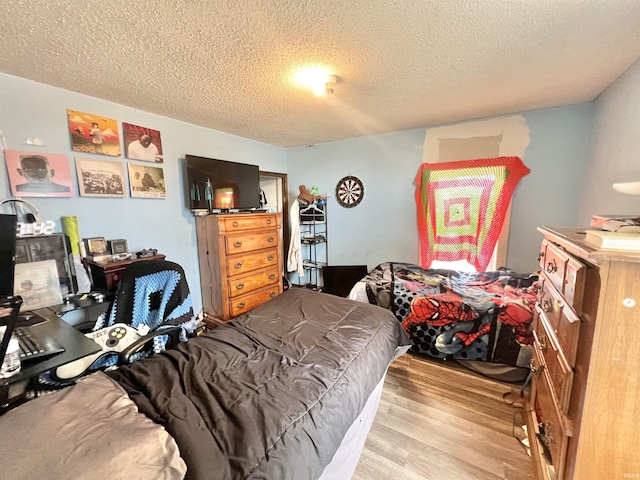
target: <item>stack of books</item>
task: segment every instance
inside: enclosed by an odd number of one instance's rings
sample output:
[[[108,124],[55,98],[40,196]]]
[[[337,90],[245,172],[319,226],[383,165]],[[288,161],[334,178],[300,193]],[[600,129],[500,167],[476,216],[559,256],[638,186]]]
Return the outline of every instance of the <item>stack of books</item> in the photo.
[[[585,239],[587,243],[599,249],[607,250],[630,251],[640,251],[640,216],[634,215],[592,215],[591,226],[596,228],[591,230],[587,230]]]
[[[620,230],[629,232],[634,231],[640,232],[640,216],[636,215],[592,215],[590,226],[603,230],[616,232]]]

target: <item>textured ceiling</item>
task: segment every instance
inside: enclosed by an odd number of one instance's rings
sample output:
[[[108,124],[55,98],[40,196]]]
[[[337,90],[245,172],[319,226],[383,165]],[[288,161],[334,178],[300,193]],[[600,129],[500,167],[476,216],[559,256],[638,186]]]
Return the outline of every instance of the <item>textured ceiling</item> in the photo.
[[[640,56],[640,0],[221,0],[217,1],[197,0],[0,0],[0,71],[274,145],[292,147],[488,116],[592,100]],[[297,66],[324,65],[341,78],[332,96],[320,98],[293,86],[290,79]]]

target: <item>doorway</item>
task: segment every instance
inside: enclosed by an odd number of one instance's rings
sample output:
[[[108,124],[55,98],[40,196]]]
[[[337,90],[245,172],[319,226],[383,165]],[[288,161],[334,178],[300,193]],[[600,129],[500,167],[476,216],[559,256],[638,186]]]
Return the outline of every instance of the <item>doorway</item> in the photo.
[[[260,171],[260,186],[264,194],[263,200],[266,204],[261,207],[271,211],[281,212],[282,216],[282,231],[280,240],[282,248],[281,251],[283,262],[283,270],[282,275],[285,276],[287,265],[288,252],[290,235],[289,232],[289,212],[288,191],[287,174],[274,172]]]

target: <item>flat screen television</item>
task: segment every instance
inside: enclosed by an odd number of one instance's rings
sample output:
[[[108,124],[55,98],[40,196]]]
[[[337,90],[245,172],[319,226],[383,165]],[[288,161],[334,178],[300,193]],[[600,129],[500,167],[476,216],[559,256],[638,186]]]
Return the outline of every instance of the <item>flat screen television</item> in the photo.
[[[191,155],[185,155],[186,160],[188,189],[189,208],[193,210],[206,210],[210,212],[223,212],[256,209],[260,208],[260,180],[259,167],[255,165],[245,164]]]

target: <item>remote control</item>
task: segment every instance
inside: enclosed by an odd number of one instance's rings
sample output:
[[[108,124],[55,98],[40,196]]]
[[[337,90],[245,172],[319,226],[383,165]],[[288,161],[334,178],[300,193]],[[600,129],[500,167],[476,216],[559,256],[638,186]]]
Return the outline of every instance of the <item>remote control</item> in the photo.
[[[61,380],[69,380],[79,376],[86,372],[89,367],[101,356],[113,352],[121,352],[127,347],[142,337],[135,328],[122,323],[118,323],[91,333],[84,334],[89,338],[93,340],[101,346],[102,350],[94,354],[85,357],[57,368],[54,373],[55,377]]]

